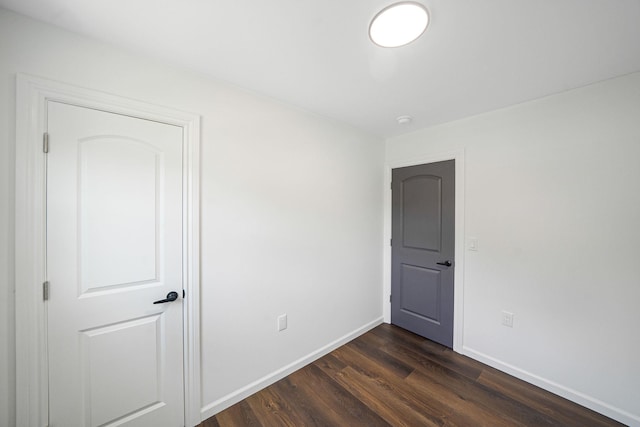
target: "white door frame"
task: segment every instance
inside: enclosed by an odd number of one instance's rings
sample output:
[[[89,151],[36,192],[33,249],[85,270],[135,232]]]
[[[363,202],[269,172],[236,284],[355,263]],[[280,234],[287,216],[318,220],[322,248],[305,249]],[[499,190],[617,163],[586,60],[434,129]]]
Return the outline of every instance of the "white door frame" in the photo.
[[[390,301],[391,289],[391,248],[390,244],[392,225],[392,208],[391,187],[392,169],[431,163],[448,160],[455,160],[455,254],[454,277],[454,315],[453,350],[459,353],[463,353],[463,326],[464,292],[464,244],[465,240],[464,233],[464,150],[457,150],[452,152],[436,153],[425,156],[413,156],[399,160],[387,161],[385,168],[384,216],[383,247],[383,318],[386,323],[391,323],[391,305]]]
[[[43,135],[46,124],[46,101],[55,101],[117,113],[183,127],[183,280],[186,293],[183,323],[184,331],[184,366],[185,426],[192,426],[201,423],[199,313],[199,213],[200,119],[198,115],[149,104],[24,74],[17,74],[16,111],[15,266],[16,360],[16,419],[19,426],[40,427],[48,425],[48,377],[46,319],[46,306],[43,301],[42,284],[46,279],[45,241],[46,205],[46,157],[43,152]]]

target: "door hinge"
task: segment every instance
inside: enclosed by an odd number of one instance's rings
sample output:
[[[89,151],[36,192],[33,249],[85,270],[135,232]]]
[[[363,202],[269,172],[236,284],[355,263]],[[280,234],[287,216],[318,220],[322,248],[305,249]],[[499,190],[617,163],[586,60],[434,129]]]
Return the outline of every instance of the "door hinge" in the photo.
[[[185,290],[183,289],[182,295],[183,299],[185,298],[186,294]]]
[[[46,281],[44,282],[43,283],[43,301],[47,301],[49,298],[49,283],[50,282]]]
[[[390,189],[393,189],[393,182],[390,182]]]
[[[389,301],[391,304],[392,300],[392,296],[390,293]]]
[[[43,135],[43,151],[44,153],[48,153],[49,151],[49,135],[46,131]]]
[[[393,242],[392,237],[390,240],[390,246],[392,246]]]

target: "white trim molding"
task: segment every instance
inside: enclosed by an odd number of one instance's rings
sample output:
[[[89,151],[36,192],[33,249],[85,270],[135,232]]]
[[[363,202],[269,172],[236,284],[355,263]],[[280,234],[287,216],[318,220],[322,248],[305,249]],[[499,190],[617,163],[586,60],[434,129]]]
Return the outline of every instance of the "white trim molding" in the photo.
[[[391,195],[391,183],[392,169],[449,160],[455,160],[455,254],[454,277],[454,325],[453,350],[459,353],[463,352],[463,325],[464,303],[464,238],[465,212],[464,201],[465,177],[464,150],[457,150],[451,152],[437,153],[428,156],[412,157],[400,160],[388,161],[385,166],[384,218],[383,243],[383,318],[386,323],[391,323],[391,305],[389,296],[391,295],[391,248],[389,244],[391,237],[392,204]]]
[[[467,346],[463,346],[463,354],[469,357],[499,370],[571,401],[630,426],[640,426],[640,417],[588,395],[527,371],[475,350]]]
[[[201,418],[205,420],[213,416],[227,408],[237,403],[311,363],[383,323],[383,318],[378,318],[352,331],[330,343],[291,363],[237,390],[203,407],[201,414]]]
[[[200,338],[199,326],[200,252],[199,232],[200,123],[200,117],[195,114],[149,104],[89,89],[82,88],[30,75],[18,74],[16,84],[16,214],[15,239],[16,357],[16,413],[17,425],[32,427],[46,426],[48,422],[48,391],[46,319],[46,306],[42,297],[42,284],[46,277],[45,237],[45,213],[46,158],[42,150],[42,138],[46,124],[46,102],[54,101],[107,111],[183,127],[184,173],[183,203],[184,227],[184,288],[186,292],[184,316],[184,359],[185,425],[192,426],[200,423]]]

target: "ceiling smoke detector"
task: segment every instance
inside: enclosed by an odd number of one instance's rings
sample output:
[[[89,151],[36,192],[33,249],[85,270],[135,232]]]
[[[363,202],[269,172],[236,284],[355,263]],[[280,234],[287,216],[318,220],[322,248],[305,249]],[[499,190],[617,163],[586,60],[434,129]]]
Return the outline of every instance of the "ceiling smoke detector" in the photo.
[[[406,125],[411,123],[413,119],[412,118],[411,116],[406,116],[400,116],[396,119],[399,125]]]
[[[371,40],[377,45],[383,47],[398,47],[406,45],[412,42],[421,36],[425,31],[429,22],[429,14],[425,6],[416,2],[399,2],[391,5],[380,11],[373,19],[369,28],[369,35]]]

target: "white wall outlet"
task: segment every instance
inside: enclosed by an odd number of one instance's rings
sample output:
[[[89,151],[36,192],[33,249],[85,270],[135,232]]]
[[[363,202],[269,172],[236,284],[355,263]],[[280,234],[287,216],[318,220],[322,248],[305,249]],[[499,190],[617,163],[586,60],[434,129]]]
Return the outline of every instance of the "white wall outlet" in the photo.
[[[282,331],[286,329],[287,329],[287,314],[283,314],[279,316],[278,315],[277,321],[278,327],[278,331]]]
[[[474,237],[469,237],[467,241],[467,247],[469,251],[478,251],[478,239]]]
[[[509,327],[513,327],[513,322],[514,314],[510,312],[504,311],[502,311],[502,325]]]

